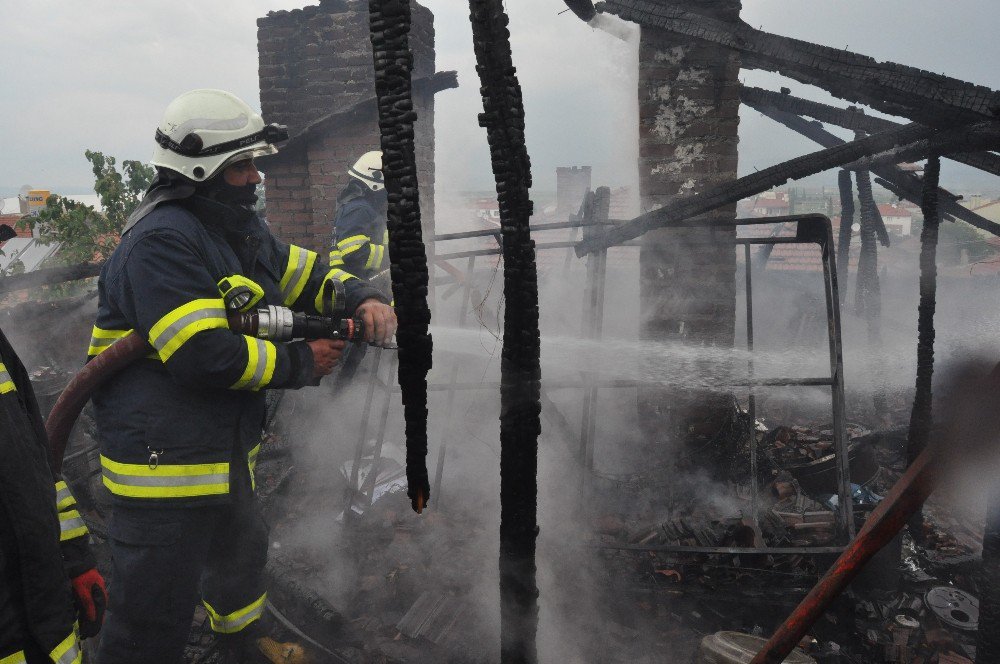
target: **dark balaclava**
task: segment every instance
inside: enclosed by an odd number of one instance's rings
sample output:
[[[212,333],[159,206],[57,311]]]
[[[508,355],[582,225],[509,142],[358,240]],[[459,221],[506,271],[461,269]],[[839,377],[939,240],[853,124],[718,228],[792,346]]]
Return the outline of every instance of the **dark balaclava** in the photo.
[[[256,184],[248,184],[244,186],[235,186],[226,182],[221,171],[198,188],[198,193],[205,197],[231,207],[242,208],[252,211],[258,200],[256,193]]]

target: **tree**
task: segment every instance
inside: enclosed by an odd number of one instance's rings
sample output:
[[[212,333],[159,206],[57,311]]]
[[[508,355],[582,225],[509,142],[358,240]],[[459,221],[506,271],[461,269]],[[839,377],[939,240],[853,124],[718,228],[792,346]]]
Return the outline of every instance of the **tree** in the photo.
[[[91,164],[95,179],[94,189],[101,201],[103,214],[92,207],[73,200],[53,195],[46,202],[46,206],[36,217],[25,217],[18,224],[23,228],[37,229],[39,237],[43,242],[58,242],[62,244],[56,258],[59,263],[68,264],[107,260],[119,242],[121,232],[129,216],[138,204],[153,178],[154,169],[138,161],[123,160],[121,174],[116,167],[116,159],[99,152],[87,150],[85,156]]]

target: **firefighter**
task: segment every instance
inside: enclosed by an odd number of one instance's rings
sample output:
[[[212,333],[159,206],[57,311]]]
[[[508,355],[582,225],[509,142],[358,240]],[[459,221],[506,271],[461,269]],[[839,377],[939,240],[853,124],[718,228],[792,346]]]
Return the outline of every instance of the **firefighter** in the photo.
[[[99,308],[88,355],[95,358],[132,329],[145,336],[153,351],[117,375],[94,396],[104,482],[115,503],[108,530],[113,563],[109,610],[97,658],[103,664],[176,664],[181,660],[196,603],[201,601],[230,661],[254,661],[266,596],[262,574],[268,549],[268,532],[253,498],[255,466],[265,414],[264,389],[304,387],[333,371],[344,342],[325,340],[280,344],[235,333],[227,328],[227,306],[246,310],[272,303],[315,314],[328,313],[333,280],[345,285],[348,310],[364,318],[370,341],[387,342],[395,332],[395,315],[378,289],[338,268],[331,268],[312,251],[278,241],[254,212],[256,185],[262,182],[253,158],[274,153],[287,134],[281,126],[268,124],[238,97],[220,90],[195,90],[180,96],[169,105],[157,130],[152,164],[158,169],[152,185],[128,221],[120,243],[99,277]]]
[[[35,663],[80,664],[82,657],[79,639],[95,635],[100,627],[106,600],[104,580],[97,571],[88,543],[88,531],[68,486],[61,478],[52,474],[47,459],[47,440],[35,397],[25,370],[4,334],[0,330],[0,661],[4,664]]]
[[[387,196],[382,173],[382,152],[371,151],[362,155],[347,171],[349,183],[337,198],[338,207],[333,224],[333,235],[329,260],[331,267],[339,267],[370,282],[381,290],[387,297],[392,297],[389,273],[388,233],[386,224]],[[351,345],[346,349],[343,364],[338,379],[342,382],[349,381],[353,377],[366,354],[366,345]]]
[[[388,284],[383,275],[389,264],[388,245],[388,233],[386,225],[387,196],[382,175],[382,152],[370,151],[361,156],[347,171],[350,178],[349,183],[337,198],[338,206],[333,225],[333,240],[329,257],[331,267],[341,267],[350,273],[367,280],[378,279],[380,284]],[[384,286],[383,291],[388,294],[388,286]]]

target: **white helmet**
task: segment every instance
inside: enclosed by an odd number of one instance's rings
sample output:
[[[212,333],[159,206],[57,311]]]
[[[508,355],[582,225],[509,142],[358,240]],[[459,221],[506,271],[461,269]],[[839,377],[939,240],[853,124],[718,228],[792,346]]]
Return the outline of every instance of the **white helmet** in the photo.
[[[196,182],[205,181],[230,164],[244,159],[277,153],[275,144],[288,139],[286,127],[274,124],[265,125],[262,117],[243,101],[231,93],[212,89],[199,89],[182,94],[169,104],[157,129],[155,139],[157,144],[150,162],[155,166],[173,170]]]
[[[382,151],[370,151],[361,156],[348,170],[348,174],[361,182],[373,192],[377,192],[383,190],[385,186],[382,171]]]

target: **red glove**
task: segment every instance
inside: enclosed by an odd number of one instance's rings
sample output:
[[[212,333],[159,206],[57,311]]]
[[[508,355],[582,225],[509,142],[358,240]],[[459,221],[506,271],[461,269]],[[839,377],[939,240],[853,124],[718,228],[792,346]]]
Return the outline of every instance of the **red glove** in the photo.
[[[77,608],[81,637],[86,638],[96,636],[102,626],[104,614],[108,601],[105,580],[95,568],[91,569],[72,579],[72,586]]]

